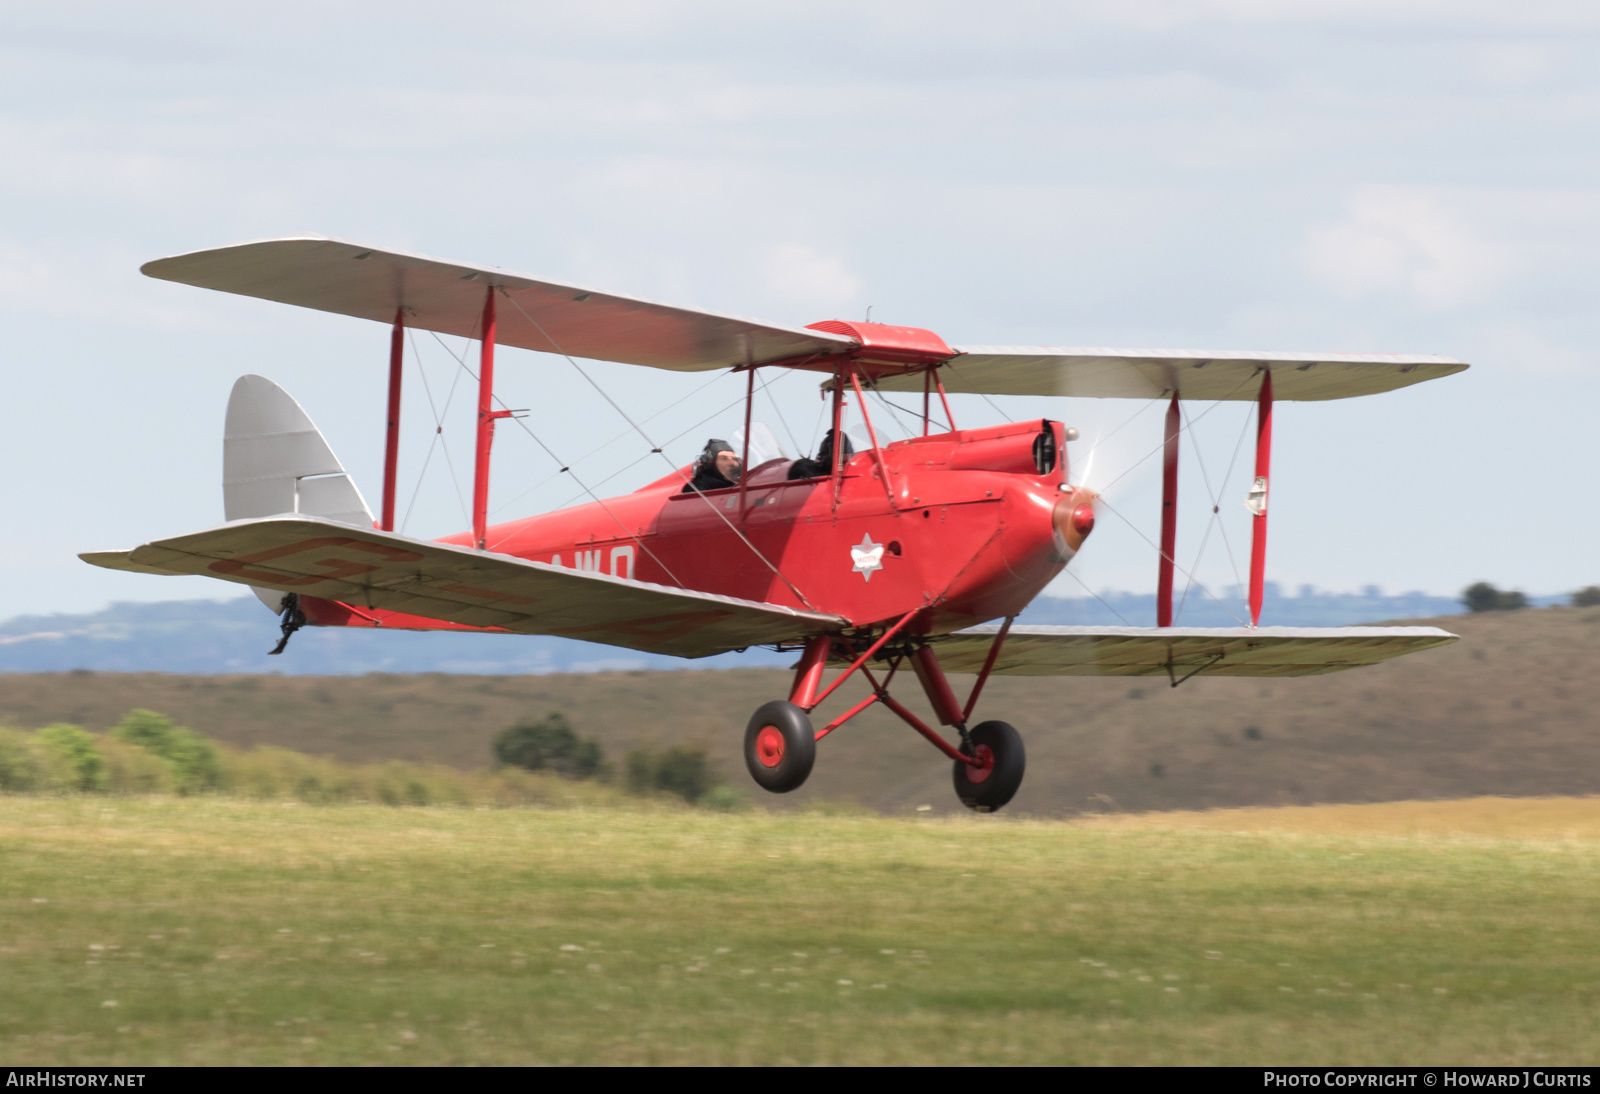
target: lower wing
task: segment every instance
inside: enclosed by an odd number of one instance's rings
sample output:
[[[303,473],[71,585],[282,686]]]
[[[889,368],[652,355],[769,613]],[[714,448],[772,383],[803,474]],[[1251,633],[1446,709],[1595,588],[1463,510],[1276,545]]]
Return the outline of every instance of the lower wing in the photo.
[[[1024,626],[1011,628],[992,671],[1002,675],[1168,676],[1176,683],[1192,675],[1270,677],[1319,675],[1372,664],[1458,640],[1458,636],[1434,627],[1256,628],[1114,628]],[[982,670],[999,628],[991,625],[963,630],[934,640],[939,659],[946,671],[975,672]]]
[[[466,625],[529,634],[558,635],[656,653],[699,657],[841,629],[848,621],[838,617],[560,567],[296,514],[240,521],[193,534],[149,543],[130,551],[86,553],[79,556],[90,564],[133,572],[204,576],[341,602],[352,607],[390,611]]]

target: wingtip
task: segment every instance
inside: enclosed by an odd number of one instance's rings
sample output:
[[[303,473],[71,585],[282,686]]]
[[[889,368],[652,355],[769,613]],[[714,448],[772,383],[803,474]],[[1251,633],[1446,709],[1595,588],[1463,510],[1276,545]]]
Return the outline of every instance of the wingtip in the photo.
[[[281,236],[249,240],[219,247],[203,248],[199,250],[160,257],[145,262],[138,268],[143,275],[158,279],[171,279],[160,271],[160,267],[164,264],[201,255],[223,252],[263,244],[297,242],[347,242],[323,234],[311,232],[304,232]],[[360,247],[359,243],[350,245]]]

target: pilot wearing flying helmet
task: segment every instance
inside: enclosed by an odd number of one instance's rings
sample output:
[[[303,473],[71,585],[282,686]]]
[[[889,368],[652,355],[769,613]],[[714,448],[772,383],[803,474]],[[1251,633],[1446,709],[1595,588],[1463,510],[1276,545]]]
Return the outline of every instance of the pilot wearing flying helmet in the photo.
[[[742,475],[742,461],[727,441],[714,438],[707,443],[695,465],[692,479],[683,488],[682,493],[704,492],[735,486]]]

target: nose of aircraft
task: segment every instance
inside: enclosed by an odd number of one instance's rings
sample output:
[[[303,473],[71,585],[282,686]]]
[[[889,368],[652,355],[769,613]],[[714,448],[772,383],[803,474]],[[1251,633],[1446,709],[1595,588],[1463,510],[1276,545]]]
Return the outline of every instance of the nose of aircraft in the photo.
[[[1095,519],[1093,504],[1097,499],[1097,494],[1082,487],[1074,487],[1060,494],[1054,506],[1053,519],[1058,561],[1068,561],[1074,556],[1094,527]]]

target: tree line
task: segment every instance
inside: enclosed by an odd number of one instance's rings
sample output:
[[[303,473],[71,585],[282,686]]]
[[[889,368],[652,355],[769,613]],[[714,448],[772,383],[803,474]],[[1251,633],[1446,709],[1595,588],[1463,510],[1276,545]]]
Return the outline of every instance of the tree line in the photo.
[[[1529,606],[1527,598],[1521,591],[1499,589],[1489,582],[1481,581],[1468,586],[1463,592],[1461,602],[1469,611],[1474,612],[1523,609]],[[1600,586],[1591,585],[1569,594],[1569,603],[1574,607],[1589,607],[1600,606]]]

